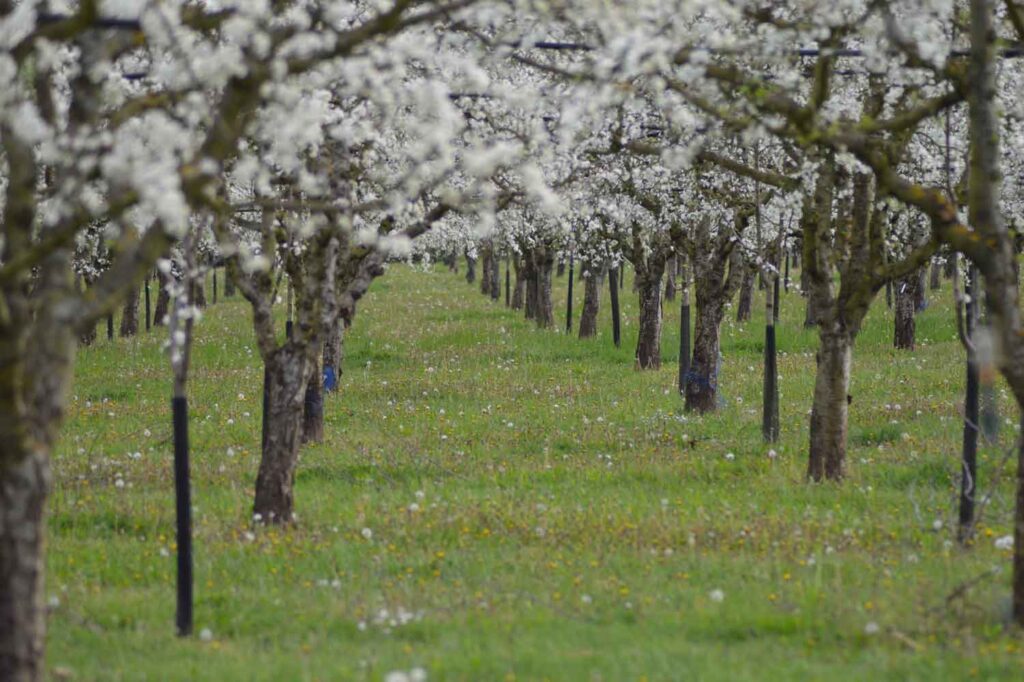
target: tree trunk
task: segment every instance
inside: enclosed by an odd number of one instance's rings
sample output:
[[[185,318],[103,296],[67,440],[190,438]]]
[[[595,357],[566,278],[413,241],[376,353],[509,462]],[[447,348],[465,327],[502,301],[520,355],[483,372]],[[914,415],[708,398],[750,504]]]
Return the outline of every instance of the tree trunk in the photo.
[[[666,268],[667,274],[665,288],[665,301],[675,301],[677,286],[676,282],[677,270],[677,264],[678,256],[673,256],[667,261]]]
[[[897,281],[895,285],[894,331],[894,347],[898,349],[914,350],[915,344],[915,302],[919,280],[917,272],[908,275]]]
[[[927,305],[927,276],[926,269],[923,267],[918,269],[915,274],[916,278],[914,293],[914,306],[915,312],[920,312],[926,309]]]
[[[302,434],[302,420],[306,387],[311,367],[302,354],[286,345],[275,351],[266,362],[268,391],[267,400],[266,430],[257,480],[253,510],[265,523],[289,523],[293,517],[294,500],[293,485]]]
[[[753,271],[748,269],[744,273],[740,289],[736,320],[739,322],[745,322],[750,320],[752,312],[752,305],[755,275]]]
[[[844,475],[848,420],[849,388],[852,353],[852,340],[841,332],[829,332],[822,329],[819,333],[820,345],[817,355],[817,368],[810,426],[810,447],[808,477],[814,481],[830,480],[839,481]]]
[[[200,308],[205,308],[208,304],[206,294],[205,277],[200,277],[195,283],[193,291],[195,296],[193,301],[196,306]]]
[[[678,363],[679,362],[677,384],[679,394],[685,396],[685,387],[689,376],[691,356],[690,347],[691,342],[690,307],[690,294],[688,264],[684,257],[680,256],[679,267],[679,273],[681,294],[680,317],[680,341]]]
[[[343,344],[344,336],[344,329],[343,324],[340,320],[328,333],[324,341],[323,356],[322,360],[325,378],[325,389],[328,393],[337,390],[337,385],[342,375],[342,367],[344,348]]]
[[[525,276],[522,256],[516,255],[512,260],[512,264],[515,276],[514,287],[511,302],[511,308],[514,310],[521,310],[524,306],[524,299],[527,281]]]
[[[491,270],[493,266],[492,252],[490,246],[483,246],[480,251],[480,261],[482,268],[480,283],[480,291],[485,296],[490,296],[492,283]]]
[[[594,337],[597,333],[597,319],[599,311],[600,295],[600,289],[602,277],[594,267],[590,266],[585,268],[584,287],[584,298],[582,311],[579,324],[579,339]]]
[[[719,369],[720,327],[724,311],[719,302],[702,302],[699,296],[694,331],[692,358],[685,388],[685,410],[702,413],[714,411],[717,407],[717,378]]]
[[[526,319],[531,320],[536,319],[537,315],[537,296],[538,292],[537,281],[537,270],[533,251],[529,251],[524,254],[522,261],[522,274],[524,282],[524,315]]]
[[[472,257],[467,253],[465,257],[467,266],[466,281],[471,284],[475,282],[476,278],[476,259]]]
[[[42,446],[24,449],[19,446],[23,439],[19,434],[3,433],[0,437],[0,681],[29,682],[43,679],[43,657],[45,634],[45,610],[43,599],[45,517],[44,508],[50,486],[49,452]],[[18,426],[15,420],[0,419],[7,426]]]
[[[318,360],[314,360],[311,374],[305,391],[303,407],[302,444],[323,442],[324,434],[323,407],[323,382]]]
[[[638,274],[636,281],[640,297],[640,324],[635,357],[637,369],[659,369],[661,364],[661,282],[664,265],[645,273],[642,277]]]
[[[491,263],[489,272],[490,280],[490,296],[493,301],[499,301],[501,294],[500,271],[501,273],[500,262],[493,247],[490,253],[490,261]]]
[[[930,269],[930,277],[929,288],[934,291],[941,289],[941,284],[942,268],[938,260],[933,260]]]
[[[119,332],[121,338],[137,336],[139,328],[138,312],[139,308],[139,297],[140,289],[136,284],[128,292],[123,309]]]
[[[158,279],[158,291],[156,303],[153,314],[153,319],[152,324],[155,326],[165,326],[167,315],[169,310],[170,296],[168,289],[171,277],[171,275],[158,269],[157,271]]]
[[[235,293],[235,285],[233,280],[225,268],[224,284],[223,287],[223,294],[225,298],[231,298]]]
[[[554,319],[552,295],[552,278],[555,262],[554,256],[549,249],[545,248],[535,252],[537,259],[536,268],[536,316],[535,320],[538,327],[543,328],[549,328],[554,326]]]

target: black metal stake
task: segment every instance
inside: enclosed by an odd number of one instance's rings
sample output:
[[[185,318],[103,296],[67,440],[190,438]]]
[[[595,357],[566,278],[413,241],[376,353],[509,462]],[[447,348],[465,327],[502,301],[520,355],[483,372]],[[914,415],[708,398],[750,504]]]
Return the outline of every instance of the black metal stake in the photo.
[[[620,288],[619,279],[619,268],[612,268],[609,272],[609,280],[611,303],[613,330],[613,338],[614,344],[617,348],[621,346],[620,313],[618,292]]]
[[[187,398],[182,397],[173,397],[172,402],[175,488],[176,498],[177,542],[177,595],[176,628],[179,636],[191,635],[193,628],[193,565],[191,535],[191,513],[189,467],[188,418]]]
[[[573,297],[574,269],[574,258],[573,254],[570,254],[568,273],[568,290],[567,299],[566,322],[566,332],[567,334],[571,333],[572,329]]]

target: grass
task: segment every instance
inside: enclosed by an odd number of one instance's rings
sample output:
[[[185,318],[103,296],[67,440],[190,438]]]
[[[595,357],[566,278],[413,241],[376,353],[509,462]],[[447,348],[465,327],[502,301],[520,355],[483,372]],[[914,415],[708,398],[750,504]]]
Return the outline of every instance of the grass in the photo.
[[[952,543],[964,360],[951,323],[948,283],[919,318],[919,350],[899,353],[891,349],[892,319],[882,300],[876,304],[855,347],[848,480],[840,486],[803,482],[816,335],[802,329],[802,298],[784,295],[779,337],[783,436],[773,460],[760,438],[761,320],[724,323],[721,412],[699,418],[684,414],[675,388],[678,307],[665,310],[662,370],[640,373],[631,369],[638,307],[626,283],[622,349],[611,345],[606,291],[599,338],[585,342],[555,331],[540,331],[447,271],[394,267],[367,295],[348,337],[340,394],[326,399],[326,441],[303,452],[297,480],[297,528],[254,528],[249,515],[258,456],[261,371],[245,305],[239,298],[211,307],[198,329],[191,393],[196,563],[196,628],[209,630],[210,640],[174,637],[174,516],[167,361],[161,352],[163,330],[128,341],[102,342],[80,352],[68,421],[55,461],[48,560],[49,668],[53,676],[85,680],[380,680],[391,671],[423,667],[431,680],[1020,679],[1024,642],[1009,626],[1009,552],[995,548],[994,539],[1010,532],[1012,496],[1008,471],[994,488],[1001,449],[982,449],[982,490],[994,492],[974,547],[965,552]],[[565,277],[556,280],[557,307],[564,312]],[[1007,393],[999,387],[1000,415],[1011,415]],[[962,596],[947,599],[959,585],[979,578]],[[1004,425],[1004,446],[1015,432]]]

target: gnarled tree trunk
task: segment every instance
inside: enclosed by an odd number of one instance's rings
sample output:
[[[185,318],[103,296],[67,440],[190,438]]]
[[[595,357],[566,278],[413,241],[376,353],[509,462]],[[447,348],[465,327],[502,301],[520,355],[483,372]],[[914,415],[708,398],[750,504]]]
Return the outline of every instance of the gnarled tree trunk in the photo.
[[[547,248],[542,248],[534,251],[535,263],[536,313],[535,322],[539,328],[551,328],[554,324],[552,293],[552,278],[555,262],[554,254]]]
[[[667,260],[666,269],[665,301],[675,301],[677,286],[676,281],[678,265],[677,262],[678,256],[673,256]]]
[[[720,339],[720,325],[725,312],[720,301],[702,299],[700,292],[701,287],[697,284],[697,309],[694,329],[692,357],[685,387],[685,406],[687,410],[702,413],[714,411],[717,407],[717,382],[719,367]]]
[[[268,391],[267,402],[267,429],[257,478],[253,511],[266,523],[286,523],[292,521],[294,505],[294,478],[302,435],[302,421],[306,389],[312,365],[302,352],[285,345],[274,351],[266,361]]]
[[[745,322],[750,320],[752,312],[752,303],[755,278],[755,274],[753,270],[747,269],[744,273],[743,278],[741,283],[736,318],[737,322]]]
[[[808,470],[808,477],[815,481],[843,479],[845,471],[845,460],[848,420],[849,389],[853,340],[843,332],[822,329],[819,334],[820,346],[817,355],[817,368],[810,426],[810,450]]]
[[[663,262],[652,263],[642,274],[638,270],[636,281],[640,299],[640,323],[635,357],[637,369],[658,369],[661,364],[661,281],[664,270]]]
[[[122,316],[119,330],[119,334],[121,338],[137,336],[139,328],[138,312],[139,308],[139,297],[140,289],[138,285],[134,285],[129,291],[126,297],[125,304],[122,310]]]
[[[45,634],[45,608],[43,603],[44,551],[45,522],[44,509],[50,485],[49,450],[38,443],[30,444],[23,434],[11,433],[12,428],[17,430],[19,426],[14,420],[0,419],[4,423],[0,430],[0,679],[15,682],[41,680]]]
[[[894,330],[894,348],[912,350],[915,346],[915,304],[919,282],[918,273],[914,272],[902,278],[895,283]]]
[[[511,308],[515,310],[523,310],[526,285],[526,279],[523,272],[523,260],[521,256],[517,255],[513,255],[511,261],[514,272],[514,282],[511,300]]]
[[[579,326],[579,338],[589,338],[597,335],[597,320],[599,311],[600,295],[600,288],[604,277],[594,266],[589,266],[585,268],[584,281],[584,301]]]
[[[158,281],[158,291],[156,303],[153,314],[153,319],[152,324],[155,326],[164,326],[169,311],[170,295],[168,288],[171,278],[170,274],[157,269]]]

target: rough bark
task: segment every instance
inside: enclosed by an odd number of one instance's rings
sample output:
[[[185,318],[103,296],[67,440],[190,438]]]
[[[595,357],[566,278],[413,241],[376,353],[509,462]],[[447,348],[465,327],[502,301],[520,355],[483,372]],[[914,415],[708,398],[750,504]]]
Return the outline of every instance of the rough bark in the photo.
[[[612,322],[613,338],[613,342],[616,348],[619,348],[621,344],[621,329],[620,318],[619,295],[621,287],[621,267],[614,267],[609,272],[610,303]]]
[[[526,251],[523,256],[522,274],[524,282],[524,315],[526,319],[531,320],[536,319],[538,306],[537,299],[538,294],[537,277],[537,271],[535,257],[533,251]]]
[[[481,293],[485,296],[490,296],[492,283],[491,271],[493,266],[492,250],[488,244],[483,244],[479,252],[481,268],[480,287]]]
[[[552,275],[554,270],[555,260],[553,252],[548,248],[539,248],[534,253],[536,263],[535,267],[536,309],[535,322],[539,328],[549,328],[554,326],[554,318],[552,294]]]
[[[514,272],[514,286],[511,301],[511,308],[514,310],[521,310],[524,306],[524,300],[527,281],[523,269],[523,260],[521,256],[515,255],[512,259],[512,264]]]
[[[322,362],[325,372],[328,367],[333,371],[336,381],[340,381],[342,374],[342,369],[344,349],[344,327],[340,321],[326,334],[324,344]]]
[[[942,267],[938,260],[934,260],[931,265],[930,270],[930,275],[929,288],[934,291],[941,289]]]
[[[694,330],[692,357],[685,387],[685,406],[688,411],[703,413],[714,411],[717,407],[717,383],[719,367],[720,339],[720,325],[725,312],[720,301],[702,299],[698,285],[697,308]]]
[[[155,326],[165,326],[169,310],[170,298],[170,294],[168,288],[171,276],[158,269],[157,271],[158,279],[158,289],[157,298],[153,313],[153,319],[152,324]]]
[[[294,511],[294,479],[302,433],[302,421],[306,388],[312,366],[302,353],[286,345],[274,351],[266,361],[268,390],[267,403],[267,429],[257,478],[253,511],[266,523],[287,523],[292,520]]]
[[[579,338],[589,338],[597,335],[597,322],[600,300],[600,292],[603,276],[595,266],[588,266],[584,275],[584,300],[579,325]]]
[[[661,282],[664,271],[663,261],[659,261],[636,278],[640,301],[640,320],[635,359],[637,369],[659,369],[661,364]]]
[[[753,294],[755,278],[755,274],[753,270],[748,269],[744,274],[741,283],[736,318],[737,322],[745,322],[750,320],[752,312]]]
[[[323,404],[323,383],[319,362],[314,360],[304,397],[302,431],[302,444],[322,442],[324,437]]]
[[[466,281],[471,284],[475,282],[476,278],[476,259],[472,257],[467,253],[465,256],[467,268],[466,277]]]
[[[193,302],[197,307],[202,308],[207,307],[208,303],[206,294],[206,290],[204,278],[200,278],[195,284],[193,291],[195,295]]]
[[[50,485],[49,453],[47,447],[30,446],[16,434],[0,432],[0,679],[15,682],[41,680],[45,633],[45,610],[43,599],[45,516],[44,509]]]
[[[501,296],[501,292],[500,273],[501,275],[500,261],[493,247],[490,253],[490,261],[491,263],[489,271],[490,285],[489,284],[490,296],[493,301],[498,301]]]
[[[849,386],[852,354],[852,340],[844,334],[822,330],[819,335],[820,345],[817,355],[817,369],[810,427],[810,447],[808,476],[812,481],[841,480],[845,473],[845,459],[848,423]]]
[[[122,314],[119,331],[119,335],[123,338],[137,335],[139,328],[139,321],[138,317],[140,288],[136,285],[129,290],[122,310]]]
[[[678,256],[673,256],[668,261],[666,267],[665,301],[674,301],[676,296],[677,286],[676,280],[678,265]]]
[[[915,349],[915,320],[916,308],[915,304],[919,282],[918,274],[914,272],[902,278],[895,283],[894,324],[894,347],[898,349],[911,350]]]
[[[225,270],[224,282],[223,287],[223,294],[225,298],[229,298],[235,295],[235,284],[229,273]]]

